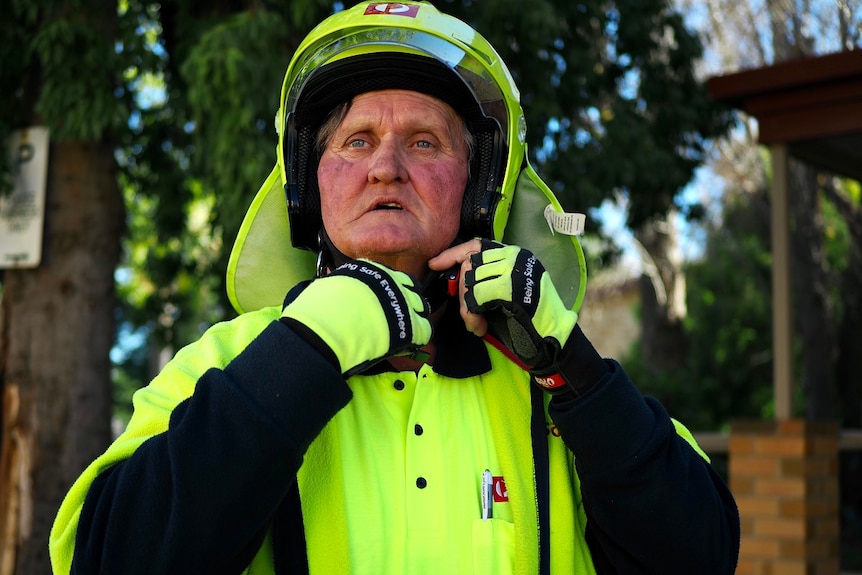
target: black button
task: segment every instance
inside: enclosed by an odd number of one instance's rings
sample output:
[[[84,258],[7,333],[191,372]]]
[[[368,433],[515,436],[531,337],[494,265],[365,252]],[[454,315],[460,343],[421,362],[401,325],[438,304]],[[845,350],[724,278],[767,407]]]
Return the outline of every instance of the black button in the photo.
[[[424,431],[421,425],[419,424],[415,424],[414,428],[414,432],[416,436],[422,435]]]
[[[420,477],[416,479],[416,484],[418,488],[423,489],[427,486],[427,482],[425,478],[424,477]]]
[[[394,383],[394,388],[399,391],[403,390],[405,387],[404,381],[400,380],[396,380]]]

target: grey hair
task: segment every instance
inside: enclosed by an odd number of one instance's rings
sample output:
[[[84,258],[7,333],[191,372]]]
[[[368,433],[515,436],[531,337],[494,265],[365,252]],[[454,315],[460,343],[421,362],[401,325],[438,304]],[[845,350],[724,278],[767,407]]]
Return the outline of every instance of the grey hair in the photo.
[[[339,105],[330,112],[318,130],[315,139],[315,150],[319,156],[322,155],[326,147],[345,117],[352,103],[352,100],[348,100]]]

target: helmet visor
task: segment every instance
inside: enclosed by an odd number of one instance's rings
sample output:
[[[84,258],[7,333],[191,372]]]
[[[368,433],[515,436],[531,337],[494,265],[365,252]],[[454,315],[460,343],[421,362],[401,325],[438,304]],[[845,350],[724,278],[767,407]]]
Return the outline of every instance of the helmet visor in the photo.
[[[283,108],[285,112],[285,121],[309,102],[306,88],[315,74],[330,64],[347,60],[352,57],[375,54],[385,60],[385,53],[414,55],[433,59],[452,72],[463,84],[472,96],[470,103],[486,118],[495,122],[500,134],[505,140],[508,136],[509,120],[504,97],[497,83],[486,65],[476,57],[453,42],[425,32],[410,29],[378,27],[362,29],[345,35],[343,30],[321,38],[304,50],[293,66],[293,78],[286,81],[287,93],[283,95]],[[329,102],[317,100],[322,95],[316,90],[314,106],[327,106],[331,108],[345,100],[341,97]],[[356,74],[361,74],[362,70],[356,70]]]

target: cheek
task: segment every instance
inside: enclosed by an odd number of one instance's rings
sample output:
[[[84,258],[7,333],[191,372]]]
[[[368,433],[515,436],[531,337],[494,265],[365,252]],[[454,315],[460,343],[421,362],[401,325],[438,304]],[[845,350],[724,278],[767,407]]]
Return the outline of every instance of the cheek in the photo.
[[[434,199],[432,205],[437,209],[439,223],[449,231],[456,232],[460,224],[460,215],[467,179],[463,168],[444,171],[435,172],[437,181],[436,190],[443,190]]]
[[[329,229],[333,229],[328,225],[341,211],[338,207],[344,203],[344,195],[347,188],[344,184],[344,167],[342,163],[332,159],[327,159],[324,157],[318,166],[317,175],[319,186],[320,200],[320,204],[324,224]]]

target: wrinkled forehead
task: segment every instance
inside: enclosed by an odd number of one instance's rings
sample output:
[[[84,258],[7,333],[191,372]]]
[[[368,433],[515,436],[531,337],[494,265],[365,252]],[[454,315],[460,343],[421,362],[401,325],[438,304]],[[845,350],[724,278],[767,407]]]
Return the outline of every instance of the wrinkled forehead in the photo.
[[[360,120],[367,122],[389,122],[395,127],[408,127],[416,129],[439,127],[459,127],[464,125],[464,121],[460,114],[446,102],[433,96],[420,92],[401,89],[385,89],[359,93],[350,101],[346,110],[345,119]]]
[[[463,156],[468,162],[472,156],[475,138],[464,119],[446,102],[430,95],[409,90],[388,89],[359,93],[353,99],[338,106],[329,115],[314,135],[316,152],[321,155],[334,139],[345,138],[352,134],[367,134],[376,139],[390,133],[405,139],[421,138],[431,138],[434,144],[443,150]]]

